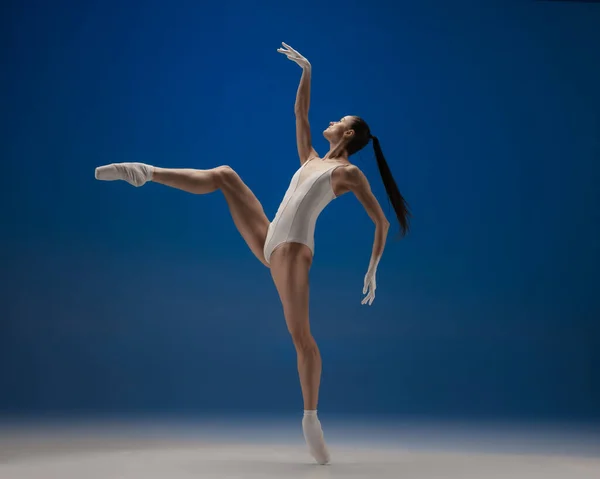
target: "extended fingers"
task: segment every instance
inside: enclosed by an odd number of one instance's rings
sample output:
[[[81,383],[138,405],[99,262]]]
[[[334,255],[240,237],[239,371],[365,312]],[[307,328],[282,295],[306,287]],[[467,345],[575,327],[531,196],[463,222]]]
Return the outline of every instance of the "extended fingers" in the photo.
[[[287,55],[289,59],[297,62],[302,61],[306,61],[306,60],[300,53],[290,46],[284,42],[282,42],[282,45],[286,48],[284,49],[280,48],[279,47],[278,52],[283,53]]]
[[[361,302],[362,305],[367,304],[370,306],[373,303],[375,296],[374,292],[372,292],[364,298]]]
[[[281,49],[278,49],[277,51],[287,56],[288,59],[297,63],[301,59],[295,53]]]
[[[290,46],[284,42],[282,42],[282,45],[290,51],[294,53],[298,53],[297,51]]]
[[[363,294],[368,294],[363,299],[360,304],[367,304],[371,305],[374,299],[376,286],[373,280],[372,280],[367,283],[363,289]]]
[[[371,306],[374,300],[375,296],[375,291],[373,288],[370,293],[367,298],[368,298],[368,305]]]
[[[361,304],[363,305],[368,301],[369,295],[367,295],[361,300]],[[363,290],[363,294],[365,294],[368,292],[365,290]]]
[[[295,50],[284,42],[282,42],[282,45],[286,48],[278,48],[277,51],[284,54],[288,55],[288,56],[292,54],[299,54]]]

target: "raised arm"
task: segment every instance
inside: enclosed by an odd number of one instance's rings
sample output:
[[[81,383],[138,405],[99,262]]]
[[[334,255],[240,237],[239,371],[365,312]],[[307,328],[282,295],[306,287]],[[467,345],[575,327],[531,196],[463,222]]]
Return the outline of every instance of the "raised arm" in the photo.
[[[318,155],[312,146],[312,142],[308,115],[310,102],[311,65],[305,57],[285,43],[282,43],[283,47],[277,51],[284,54],[291,60],[301,66],[303,71],[297,93],[295,105],[296,129],[297,147],[301,164]]]
[[[298,152],[301,164],[318,155],[312,145],[312,141],[308,116],[310,100],[311,67],[309,63],[309,67],[304,68],[298,89],[295,106],[296,128],[296,135]]]
[[[371,305],[375,297],[376,281],[376,271],[384,250],[390,225],[378,201],[372,192],[368,180],[358,167],[353,165],[343,169],[345,172],[345,182],[348,188],[356,197],[363,206],[369,216],[375,224],[374,240],[368,270],[364,280],[363,294],[367,295],[361,303]]]

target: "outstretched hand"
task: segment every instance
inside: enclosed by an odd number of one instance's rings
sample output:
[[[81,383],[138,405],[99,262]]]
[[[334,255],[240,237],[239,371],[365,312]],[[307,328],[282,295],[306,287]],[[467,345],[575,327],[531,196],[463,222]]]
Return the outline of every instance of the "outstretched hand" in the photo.
[[[304,69],[310,69],[311,65],[309,61],[297,51],[282,41],[283,48],[276,49],[278,52],[286,55],[288,59],[293,61],[297,64]]]
[[[375,297],[376,283],[376,277],[377,265],[373,266],[370,266],[365,276],[364,281],[363,294],[366,295],[361,302],[362,305],[367,304],[370,306],[373,302]]]

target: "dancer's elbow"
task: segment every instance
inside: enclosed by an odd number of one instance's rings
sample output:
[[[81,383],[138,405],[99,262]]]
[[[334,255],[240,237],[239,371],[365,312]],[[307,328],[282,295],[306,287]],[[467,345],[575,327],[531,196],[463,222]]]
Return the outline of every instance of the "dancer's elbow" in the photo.
[[[378,218],[375,220],[375,224],[376,228],[381,229],[385,231],[388,231],[391,225],[387,218],[383,217],[384,218]]]

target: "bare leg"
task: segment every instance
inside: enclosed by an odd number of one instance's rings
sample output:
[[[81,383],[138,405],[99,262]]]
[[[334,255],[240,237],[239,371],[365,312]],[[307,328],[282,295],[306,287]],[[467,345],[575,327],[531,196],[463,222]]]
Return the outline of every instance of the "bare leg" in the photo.
[[[190,169],[173,169],[153,167],[153,172],[152,181],[158,183],[188,192],[194,194],[206,194],[216,191],[219,187],[219,181],[217,177],[220,168],[223,170],[229,167],[224,166],[206,170]]]
[[[253,193],[234,170],[228,166],[221,166],[211,169],[204,170],[188,169],[168,169],[156,167],[140,163],[120,163],[99,167],[96,171],[96,178],[110,181],[120,179],[125,180],[136,186],[141,186],[148,180],[195,194],[206,194],[220,190],[223,194],[228,204],[231,215],[238,230],[254,254],[264,265],[268,267],[263,251],[269,225],[269,221],[264,212],[262,205]]]
[[[276,249],[271,258],[271,273],[282,303],[287,326],[297,352],[297,362],[305,410],[315,410],[317,406],[322,364],[319,350],[310,330],[309,317],[309,271],[312,261],[304,254],[296,254],[297,251],[308,247],[295,243]]]
[[[271,257],[271,273],[280,297],[283,306],[286,322],[297,352],[297,363],[305,409],[302,423],[303,433],[311,454],[319,464],[327,464],[330,460],[330,456],[325,443],[320,421],[317,416],[317,407],[321,373],[321,356],[316,343],[310,331],[309,320],[309,271],[313,257],[307,246],[296,243],[289,243],[275,250]]]

